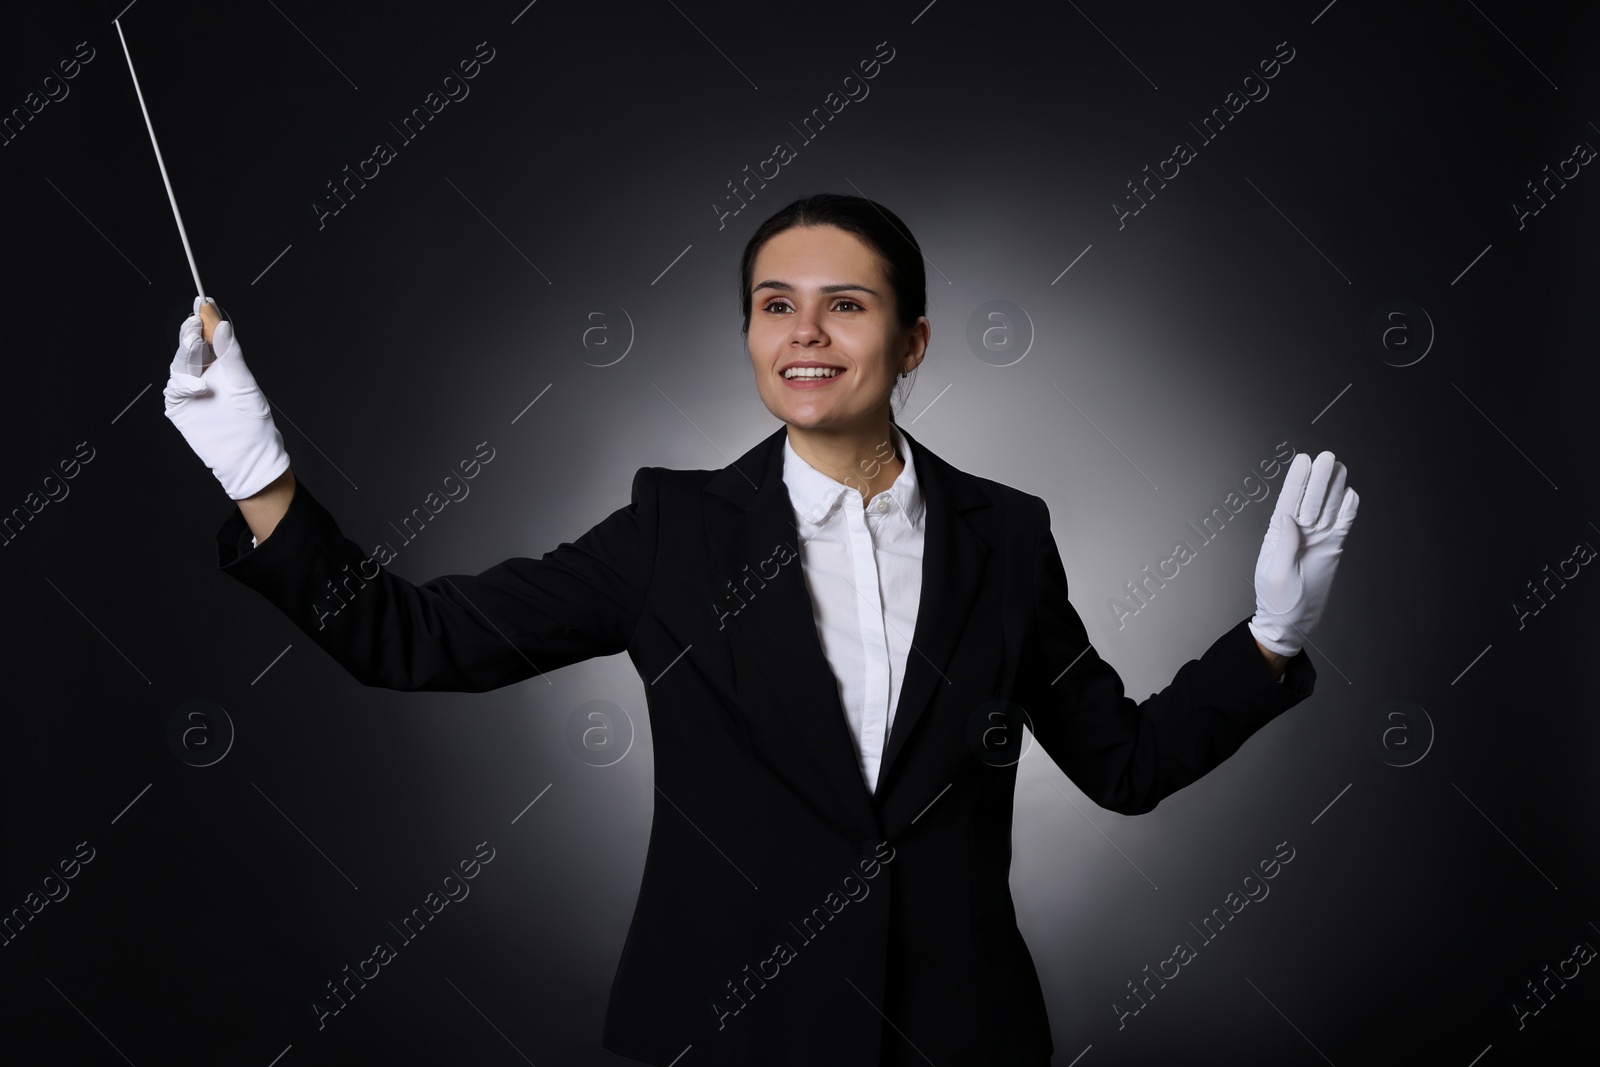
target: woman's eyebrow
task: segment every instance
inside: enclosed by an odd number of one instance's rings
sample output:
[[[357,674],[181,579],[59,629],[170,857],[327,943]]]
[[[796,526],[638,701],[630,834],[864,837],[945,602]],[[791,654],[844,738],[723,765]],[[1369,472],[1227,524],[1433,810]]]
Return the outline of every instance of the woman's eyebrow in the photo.
[[[848,291],[857,291],[867,293],[874,296],[880,295],[875,289],[859,284],[845,283],[843,284],[834,284],[820,287],[818,291],[824,294],[829,294]],[[752,287],[752,292],[765,288],[794,292],[794,287],[785,282],[774,280],[766,280]]]

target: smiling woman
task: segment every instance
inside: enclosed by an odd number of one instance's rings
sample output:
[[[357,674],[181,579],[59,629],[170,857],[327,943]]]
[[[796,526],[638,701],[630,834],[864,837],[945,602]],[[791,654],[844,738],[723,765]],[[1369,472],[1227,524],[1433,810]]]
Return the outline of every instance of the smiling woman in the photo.
[[[1017,768],[992,709],[1017,710],[1045,751],[1094,804],[1139,815],[1220,765],[1257,731],[1311,694],[1317,671],[1300,646],[1321,615],[1357,501],[1332,453],[1296,456],[1288,471],[1256,567],[1257,611],[1231,625],[1161,691],[1137,703],[1092,645],[1072,601],[1045,500],[952,466],[894,422],[895,388],[926,359],[930,337],[922,254],[908,226],[877,202],[822,194],[793,202],[755,230],[739,263],[743,332],[759,398],[781,425],[722,470],[637,469],[630,504],[539,558],[513,557],[475,576],[455,574],[415,583],[377,565],[365,591],[319,627],[315,601],[328,582],[370,560],[289,469],[281,438],[227,323],[215,324],[216,359],[192,352],[212,337],[198,315],[185,322],[167,391],[168,415],[238,504],[217,535],[221,571],[260,593],[360,682],[394,690],[491,691],[595,657],[625,653],[645,684],[658,793],[635,911],[612,985],[601,1043],[617,1055],[655,1065],[1046,1065],[1052,1051],[1050,1018],[1010,897],[1011,823]],[[888,854],[869,895],[839,897],[838,872]]]
[[[865,502],[895,482],[904,466],[903,457],[872,464],[890,435],[889,397],[897,378],[908,378],[924,359],[931,330],[926,314],[926,284],[921,251],[905,224],[885,208],[857,197],[821,194],[793,202],[763,223],[748,242],[739,270],[744,329],[759,393],[769,412],[789,426],[788,444],[812,467],[836,481],[857,486]],[[872,477],[863,478],[864,463],[874,466]]]

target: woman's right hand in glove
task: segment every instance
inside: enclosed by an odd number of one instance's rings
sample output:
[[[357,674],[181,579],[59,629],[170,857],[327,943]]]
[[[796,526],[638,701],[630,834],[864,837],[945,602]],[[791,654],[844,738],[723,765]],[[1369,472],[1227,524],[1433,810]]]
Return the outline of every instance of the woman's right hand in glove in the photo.
[[[195,298],[194,312],[180,327],[179,342],[164,392],[166,417],[178,428],[192,449],[212,471],[230,498],[238,501],[260,492],[290,468],[282,437],[272,420],[270,408],[245,361],[230,322],[216,322],[209,344],[203,335],[201,312],[203,298]],[[215,318],[214,308],[206,308],[208,317]]]

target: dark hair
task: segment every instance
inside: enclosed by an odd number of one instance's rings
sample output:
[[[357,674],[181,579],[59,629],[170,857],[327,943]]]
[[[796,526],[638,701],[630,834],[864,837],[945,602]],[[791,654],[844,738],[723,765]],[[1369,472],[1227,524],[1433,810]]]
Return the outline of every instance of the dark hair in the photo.
[[[740,291],[743,321],[742,332],[747,336],[752,312],[752,273],[755,259],[766,242],[779,233],[795,227],[833,226],[857,236],[883,260],[885,277],[894,293],[898,324],[907,329],[926,313],[926,278],[920,246],[903,222],[887,208],[874,201],[857,196],[823,193],[795,200],[765,220],[747,242],[740,264]]]

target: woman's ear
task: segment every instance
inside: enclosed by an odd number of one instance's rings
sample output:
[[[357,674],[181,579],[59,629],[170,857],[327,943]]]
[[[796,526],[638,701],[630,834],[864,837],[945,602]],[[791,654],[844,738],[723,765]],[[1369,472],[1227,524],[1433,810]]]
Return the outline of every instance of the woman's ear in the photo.
[[[926,351],[931,338],[931,324],[925,315],[919,317],[907,332],[901,360],[901,365],[898,370],[902,375],[916,369],[926,356]]]

